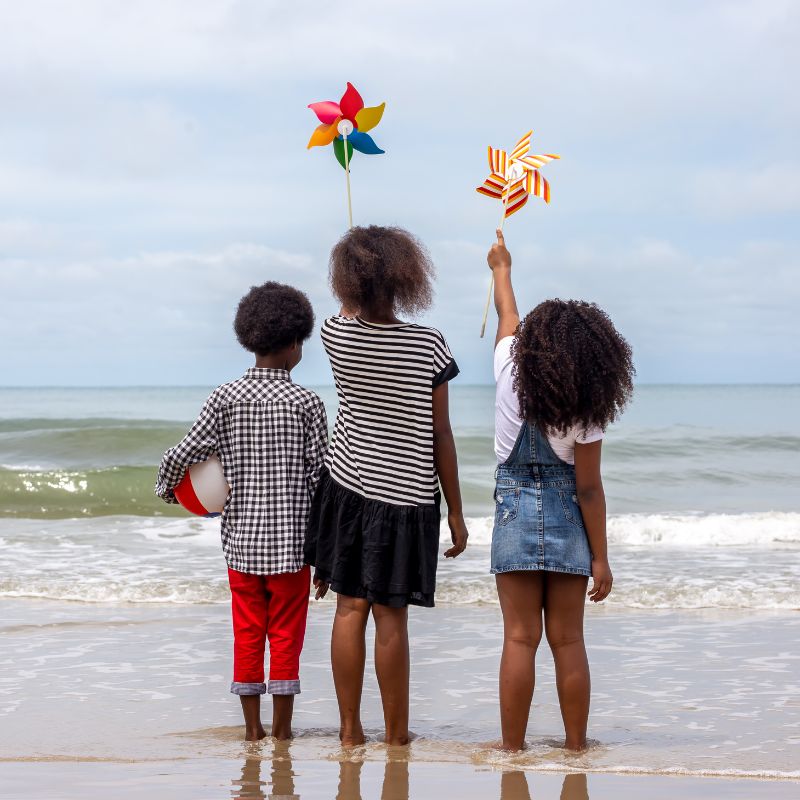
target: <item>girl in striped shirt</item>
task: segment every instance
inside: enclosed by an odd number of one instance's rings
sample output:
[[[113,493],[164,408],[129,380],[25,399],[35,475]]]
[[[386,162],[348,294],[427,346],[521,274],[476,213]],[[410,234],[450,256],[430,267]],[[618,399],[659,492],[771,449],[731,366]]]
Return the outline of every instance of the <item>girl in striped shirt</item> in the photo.
[[[375,666],[383,702],[387,744],[408,743],[409,673],[407,605],[433,607],[440,523],[440,485],[447,503],[452,545],[444,554],[454,558],[465,549],[468,536],[462,512],[455,445],[449,421],[448,383],[459,370],[440,331],[400,320],[396,314],[416,314],[431,306],[433,265],[423,245],[402,229],[373,226],[352,228],[331,251],[330,278],[333,294],[343,303],[340,314],[324,321],[321,334],[337,387],[339,408],[323,475],[312,504],[306,540],[306,560],[314,566],[318,598],[330,587],[338,594],[332,637],[332,668],[341,717],[340,738],[345,746],[364,743],[360,707],[365,660],[365,630],[371,612],[376,624]]]

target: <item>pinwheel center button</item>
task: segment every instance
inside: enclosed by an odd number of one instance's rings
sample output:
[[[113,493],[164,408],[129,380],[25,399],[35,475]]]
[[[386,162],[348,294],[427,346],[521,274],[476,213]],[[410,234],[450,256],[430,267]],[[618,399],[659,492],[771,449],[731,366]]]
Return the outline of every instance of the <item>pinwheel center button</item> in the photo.
[[[354,125],[349,119],[343,119],[338,122],[337,129],[339,134],[345,137],[349,136],[353,133],[354,129]]]

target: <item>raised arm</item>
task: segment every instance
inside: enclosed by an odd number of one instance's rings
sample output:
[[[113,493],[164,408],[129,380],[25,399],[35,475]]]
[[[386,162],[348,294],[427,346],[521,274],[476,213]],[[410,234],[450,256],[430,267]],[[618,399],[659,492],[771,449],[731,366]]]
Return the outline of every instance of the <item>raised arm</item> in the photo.
[[[448,507],[448,520],[453,546],[445,552],[445,557],[456,557],[466,549],[468,534],[463,515],[462,501],[458,473],[457,454],[449,416],[449,402],[448,383],[444,382],[433,389],[434,459],[443,493]]]
[[[501,339],[515,334],[519,324],[520,320],[511,279],[511,256],[505,245],[502,230],[496,229],[497,243],[492,244],[486,260],[493,272],[494,282],[494,298],[498,319],[498,323],[495,347]]]
[[[592,568],[593,585],[587,594],[593,602],[599,602],[606,598],[611,591],[613,580],[607,553],[606,516],[606,503],[600,468],[602,440],[585,444],[575,443],[575,466],[577,495],[592,555]]]

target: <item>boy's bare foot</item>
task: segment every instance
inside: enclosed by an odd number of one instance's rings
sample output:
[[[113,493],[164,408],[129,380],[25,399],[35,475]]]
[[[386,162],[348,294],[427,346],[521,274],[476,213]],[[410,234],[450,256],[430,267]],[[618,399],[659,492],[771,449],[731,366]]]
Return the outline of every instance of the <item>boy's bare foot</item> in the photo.
[[[588,745],[585,739],[581,742],[576,742],[566,739],[564,743],[564,749],[572,753],[582,753],[588,749]]]

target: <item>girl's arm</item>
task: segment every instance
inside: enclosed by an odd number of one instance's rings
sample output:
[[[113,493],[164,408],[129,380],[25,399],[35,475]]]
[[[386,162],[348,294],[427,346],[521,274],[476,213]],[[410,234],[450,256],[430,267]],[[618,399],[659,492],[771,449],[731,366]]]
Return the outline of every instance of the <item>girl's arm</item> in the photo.
[[[467,546],[468,531],[464,520],[459,480],[456,448],[449,418],[449,402],[448,385],[446,381],[433,389],[433,415],[434,457],[439,479],[448,508],[448,523],[450,528],[453,546],[444,553],[445,557],[450,558],[458,556]]]
[[[577,495],[592,554],[592,571],[593,585],[587,594],[593,602],[599,602],[605,599],[611,591],[613,579],[607,556],[606,515],[606,504],[600,469],[602,440],[586,444],[575,443],[575,464]]]
[[[489,265],[493,272],[494,280],[494,297],[495,305],[498,316],[498,324],[495,345],[502,339],[515,334],[519,325],[520,320],[513,288],[511,281],[511,256],[505,245],[503,234],[501,230],[497,229],[497,243],[491,246],[487,259]]]

